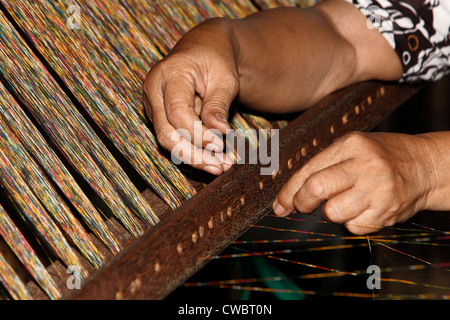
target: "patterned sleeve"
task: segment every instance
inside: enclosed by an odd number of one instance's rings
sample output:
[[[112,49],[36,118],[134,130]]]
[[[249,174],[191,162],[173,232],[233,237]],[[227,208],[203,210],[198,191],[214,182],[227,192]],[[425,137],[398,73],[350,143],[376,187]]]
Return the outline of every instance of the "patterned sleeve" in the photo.
[[[381,32],[397,53],[402,63],[403,71],[401,82],[430,81],[438,80],[450,72],[450,0],[346,0],[355,5],[367,18],[369,28],[376,28]]]

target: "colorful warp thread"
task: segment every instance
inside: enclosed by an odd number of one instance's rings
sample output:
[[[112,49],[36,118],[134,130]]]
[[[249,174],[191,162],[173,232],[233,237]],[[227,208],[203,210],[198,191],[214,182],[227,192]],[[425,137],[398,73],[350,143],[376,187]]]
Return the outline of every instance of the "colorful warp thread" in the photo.
[[[272,293],[276,292],[293,293],[311,295],[338,296],[343,296],[357,298],[384,299],[446,299],[450,298],[450,294],[439,294],[435,293],[427,294],[385,294],[345,292],[328,292],[305,290],[291,290],[268,288],[251,286],[237,286],[237,284],[243,284],[263,282],[278,282],[286,279],[286,277],[279,277],[251,278],[226,280],[203,282],[195,282],[185,283],[184,287],[200,287],[217,286],[215,287],[238,290],[268,292]],[[291,277],[288,279],[312,279],[347,276],[367,276],[367,270],[343,271],[316,265],[295,261],[273,256],[267,256],[270,258],[285,262],[298,264],[316,269],[321,269],[328,272],[307,274]],[[380,281],[387,282],[392,282],[443,290],[450,291],[450,287],[425,283],[421,283],[402,279],[384,278],[379,278]],[[379,269],[382,274],[388,273],[393,271],[412,270],[422,270],[427,268],[423,265],[413,265],[405,267],[391,267]],[[449,266],[449,262],[445,262],[434,265],[443,268]]]
[[[68,3],[59,2],[37,1],[31,4],[27,1],[15,1],[9,3],[9,9],[24,30],[28,31],[35,44],[80,102],[84,108],[114,144],[154,190],[174,208],[180,205],[181,201],[178,195],[170,185],[169,180],[176,185],[186,199],[196,192],[173,164],[159,154],[154,137],[137,112],[142,109],[142,79],[149,68],[148,58],[154,58],[156,53],[142,60],[142,47],[152,48],[151,42],[144,42],[144,34],[137,39],[141,42],[139,47],[127,34],[139,35],[138,31],[129,27],[116,30],[109,30],[124,25],[131,26],[125,10],[119,11],[120,6],[112,7],[113,1],[103,2],[97,1],[80,3],[84,23],[80,30],[71,30],[66,25]],[[39,31],[33,26],[40,25]],[[169,179],[164,179],[163,174]],[[126,56],[127,60],[122,59]]]
[[[422,262],[431,266],[434,266],[439,268],[438,266],[430,262],[423,259],[417,257],[417,256],[403,252],[385,244],[380,241],[371,240],[378,244],[383,246],[389,249],[399,253],[407,256],[414,259]],[[446,271],[450,271],[450,269],[445,269]]]
[[[369,293],[347,292],[323,292],[311,290],[300,290],[284,289],[280,289],[261,287],[252,287],[233,285],[220,285],[217,287],[226,289],[246,291],[264,292],[271,293],[288,293],[295,294],[312,295],[321,296],[344,297],[350,298],[371,299],[380,299],[385,300],[389,299],[393,300],[414,299],[430,299],[434,300],[437,299],[448,300],[450,297],[450,295],[439,295],[434,293],[417,295],[415,294],[385,294]]]
[[[376,241],[395,243],[406,243],[418,245],[439,246],[446,246],[445,244],[429,242],[432,238],[426,232],[425,233],[417,234],[401,235],[397,234],[388,236],[372,236],[368,239]],[[297,239],[277,239],[255,240],[238,240],[233,242],[233,244],[257,244],[280,243],[288,243],[311,242],[317,242],[326,241],[330,238],[317,238]],[[359,236],[342,236],[340,237],[334,237],[333,240],[363,240],[367,237]],[[395,238],[408,237],[414,236],[416,235],[420,237],[408,241],[386,239],[391,237]],[[436,237],[432,237],[435,241],[444,240],[448,240],[450,236],[440,236]],[[276,228],[271,227],[266,229],[281,231],[286,230],[281,228],[276,229]],[[289,229],[288,232],[292,231],[292,229]],[[428,237],[421,237],[425,235]]]
[[[269,287],[243,286],[238,286],[238,284],[265,282],[275,282],[282,281],[286,279],[312,279],[347,276],[367,276],[367,270],[344,271],[336,269],[274,256],[272,254],[292,253],[295,250],[279,250],[275,252],[271,251],[260,253],[268,256],[267,258],[276,260],[287,263],[300,265],[319,270],[325,270],[326,272],[287,277],[283,276],[260,278],[249,278],[200,282],[189,282],[184,284],[184,287],[217,287],[225,289],[248,291],[253,291],[273,293],[277,292],[303,294],[308,295],[337,296],[369,299],[446,299],[450,298],[450,294],[444,294],[440,295],[436,293],[424,294],[380,294],[370,293],[372,294],[353,292],[333,292],[305,290],[276,289]],[[382,277],[378,279],[383,282],[391,282],[436,289],[450,291],[450,287],[435,284],[423,283],[402,279],[388,278]],[[404,267],[390,267],[379,269],[382,274],[394,271],[409,270],[421,270],[427,267],[423,265],[411,265]],[[249,253],[249,254],[225,255],[215,258],[227,258],[250,257],[260,254]],[[431,264],[423,260],[417,259],[431,266],[443,269],[449,266],[450,262]],[[329,249],[339,249],[352,247],[355,245],[345,246],[346,247],[326,248]]]
[[[0,149],[0,174],[1,184],[6,190],[8,194],[13,200],[19,211],[23,219],[30,222],[36,230],[39,236],[46,241],[62,260],[69,266],[78,266],[85,277],[87,274],[83,267],[82,267],[76,254],[63,235],[60,230],[42,206],[39,200],[33,193],[25,181],[8,158],[4,151]]]
[[[10,130],[0,116],[0,148],[9,159],[21,177],[27,184],[30,189],[43,204],[56,223],[63,228],[66,233],[77,246],[82,253],[95,268],[99,267],[105,262],[105,258],[94,245],[86,232],[79,222],[74,216],[68,207],[63,201],[34,160]]]
[[[214,17],[226,16],[234,18],[243,17],[251,13],[256,12],[256,8],[248,1],[206,0],[183,1],[181,0],[168,1],[158,0],[150,2],[143,0],[121,0],[121,2],[133,16],[148,34],[152,41],[165,56],[181,37],[184,34],[194,27],[203,20]]]
[[[83,27],[79,30],[71,30],[65,25],[69,3],[59,2],[38,1],[31,5],[27,2],[21,1],[10,2],[7,6],[21,25],[30,35],[36,45],[96,122],[154,190],[174,208],[180,204],[177,194],[168,184],[172,183],[185,198],[191,197],[196,192],[174,166],[158,153],[154,137],[143,122],[142,93],[142,81],[150,66],[160,58],[154,46],[149,41],[148,37],[160,47],[162,42],[170,49],[174,44],[168,35],[176,35],[172,40],[177,41],[183,34],[203,20],[215,16],[227,15],[233,17],[242,17],[257,10],[250,3],[227,1],[175,1],[171,2],[157,1],[151,4],[138,1],[130,3],[126,1],[97,1],[79,3],[83,17]],[[146,22],[149,18],[158,17],[158,34],[148,33],[149,28],[144,31],[132,21]],[[146,18],[138,20],[127,12]],[[42,25],[38,32],[33,32],[35,25]],[[91,70],[89,74],[81,70]],[[53,17],[50,22],[48,16]]]
[[[250,278],[201,282],[191,282],[184,285],[186,287],[204,287],[213,286],[230,289],[239,290],[267,292],[274,293],[274,292],[295,293],[300,293],[309,295],[342,296],[357,298],[384,299],[431,299],[436,298],[443,299],[447,299],[450,295],[426,294],[415,295],[395,294],[381,294],[354,293],[346,292],[348,293],[336,292],[330,293],[318,291],[304,290],[292,290],[268,288],[249,286],[236,286],[238,285],[263,282],[278,282],[287,279],[298,279],[302,280],[311,279],[335,277],[348,276],[360,276],[365,277],[367,274],[367,270],[356,270],[351,272],[339,271],[321,267],[323,269],[327,270],[327,272],[321,272],[288,277],[282,276],[259,278]],[[388,278],[382,277],[379,281],[386,282],[393,282],[416,286],[421,286],[436,289],[449,291],[450,287],[425,283],[420,283],[408,280]],[[420,265],[413,265],[405,267],[389,267],[380,269],[380,273],[384,274],[395,271],[414,270],[422,270],[428,268],[422,264]],[[445,267],[450,264],[447,262],[437,264],[438,267]],[[307,265],[313,267],[317,269],[317,266]]]
[[[0,205],[0,234],[17,256],[19,259],[41,287],[51,299],[59,298],[60,294],[54,281],[48,273],[43,264],[42,264],[32,248],[7,214],[3,207]],[[6,289],[12,285],[13,289],[7,291],[12,292],[13,297],[16,296],[21,299],[24,298],[29,298],[29,294],[25,288],[23,288],[22,281],[15,282],[15,285],[11,284],[11,280],[10,277],[14,277],[17,280],[17,276],[15,272],[11,274],[1,267],[1,273],[0,278],[5,279],[7,284]]]
[[[274,276],[276,277],[254,278],[249,278],[225,280],[220,280],[204,282],[188,282],[183,285],[186,287],[194,287],[217,286],[222,285],[252,283],[271,281],[279,281],[287,278],[284,276]],[[307,274],[289,277],[292,279],[309,279],[320,278],[337,277],[347,275],[366,275],[368,270],[356,270],[350,273],[337,271],[335,272],[322,272]],[[390,267],[379,269],[383,274],[395,271],[410,270],[422,270],[428,268],[422,264],[417,265],[412,265],[405,267]],[[438,285],[422,284],[412,282],[399,279],[380,278],[382,281],[397,282],[402,282],[414,285],[420,285],[446,290],[450,290],[450,287],[442,286]],[[439,266],[443,267],[449,265],[449,262],[437,264]]]
[[[1,19],[2,31],[0,35],[2,59],[2,73],[8,80],[11,88],[33,115],[45,131],[59,147],[71,164],[92,187],[131,233],[136,236],[142,234],[143,230],[129,208],[150,225],[158,221],[156,215],[111,154],[92,129],[66,96],[60,92],[59,88],[42,65],[31,52],[2,14]],[[33,78],[33,82],[28,81],[31,74]]]
[[[114,254],[120,252],[120,245],[111,233],[105,223],[103,219],[98,213],[94,206],[75,181],[69,172],[46,142],[42,136],[5,88],[1,83],[0,88],[0,108],[1,112],[0,119],[4,126],[8,125],[10,130],[15,134],[23,145],[45,171],[46,176],[50,178],[53,182],[77,210],[83,219],[97,236]]]

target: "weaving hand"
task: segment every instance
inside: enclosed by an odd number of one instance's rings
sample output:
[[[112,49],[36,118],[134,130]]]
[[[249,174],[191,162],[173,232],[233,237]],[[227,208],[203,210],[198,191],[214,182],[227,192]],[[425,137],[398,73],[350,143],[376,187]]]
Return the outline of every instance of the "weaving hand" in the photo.
[[[413,136],[389,133],[351,133],[338,140],[328,148],[311,159],[304,167],[294,174],[287,184],[283,187],[274,204],[276,214],[286,216],[296,209],[301,212],[310,212],[316,209],[323,201],[327,200],[322,207],[323,214],[329,221],[345,224],[348,230],[355,234],[366,234],[408,219],[419,211],[430,207],[430,194],[437,182],[433,171],[429,171],[437,157],[430,157],[432,140],[425,136]]]
[[[274,212],[281,216],[287,216],[295,210],[302,212],[310,212],[317,208],[323,201],[322,212],[329,221],[345,224],[347,229],[355,234],[366,234],[408,219],[420,210],[447,210],[450,206],[448,196],[450,189],[448,182],[450,171],[449,156],[450,132],[442,132],[414,136],[394,133],[351,133],[338,140],[328,148],[311,159],[304,167],[297,171],[280,192],[274,203]]]
[[[168,56],[153,67],[147,76],[144,86],[145,97],[144,101],[147,113],[153,123],[158,140],[162,146],[171,151],[181,145],[183,153],[178,155],[183,161],[195,167],[217,175],[225,171],[231,166],[232,162],[223,152],[224,144],[210,129],[215,129],[224,134],[230,127],[227,121],[229,105],[235,97],[238,91],[238,74],[233,46],[226,36],[226,29],[224,24],[217,20],[210,20],[188,34],[177,45]],[[195,123],[199,124],[196,128]]]

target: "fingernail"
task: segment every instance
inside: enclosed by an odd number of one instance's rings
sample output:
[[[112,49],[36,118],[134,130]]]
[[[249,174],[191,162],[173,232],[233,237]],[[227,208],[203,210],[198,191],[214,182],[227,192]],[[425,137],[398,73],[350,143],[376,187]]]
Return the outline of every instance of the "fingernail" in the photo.
[[[214,115],[216,116],[215,117],[221,122],[227,125],[228,127],[229,125],[227,118],[223,115],[218,113]]]
[[[273,204],[273,210],[275,214],[279,216],[283,216],[286,212],[286,209],[282,206],[279,204],[277,200],[275,200]]]
[[[215,166],[207,166],[203,167],[203,169],[204,170],[212,174],[216,175],[220,175],[222,172],[222,170]]]

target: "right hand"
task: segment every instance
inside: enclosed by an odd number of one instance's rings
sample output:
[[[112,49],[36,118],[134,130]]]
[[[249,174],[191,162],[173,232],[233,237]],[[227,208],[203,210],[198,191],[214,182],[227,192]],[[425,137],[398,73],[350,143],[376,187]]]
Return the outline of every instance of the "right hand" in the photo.
[[[173,49],[168,56],[153,66],[145,81],[144,88],[144,103],[147,113],[153,124],[159,143],[169,151],[182,150],[176,154],[177,158],[194,167],[218,175],[229,168],[233,161],[224,154],[224,143],[216,133],[225,134],[230,127],[228,123],[228,112],[230,104],[236,97],[239,87],[239,79],[235,52],[227,33],[225,22],[216,18],[205,22],[192,30],[183,37]]]

